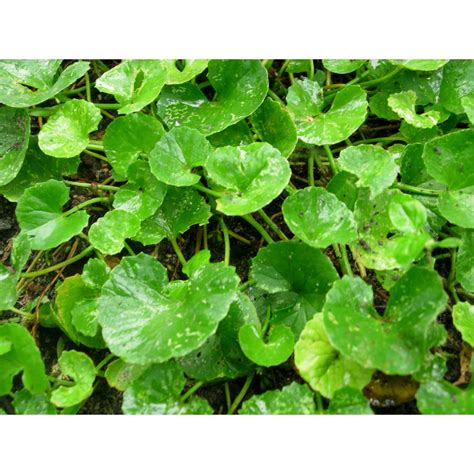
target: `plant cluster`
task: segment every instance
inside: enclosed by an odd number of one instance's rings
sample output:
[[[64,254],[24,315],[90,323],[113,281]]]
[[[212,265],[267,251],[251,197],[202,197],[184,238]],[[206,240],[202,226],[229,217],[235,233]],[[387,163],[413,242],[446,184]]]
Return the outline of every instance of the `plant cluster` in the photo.
[[[470,382],[474,319],[474,61],[418,60],[185,60],[65,61],[53,60],[3,60],[0,69],[0,196],[14,204],[19,231],[2,250],[0,269],[0,395],[5,412],[21,414],[72,414],[82,412],[100,388],[102,399],[120,394],[121,411],[126,414],[352,414],[403,406],[425,414],[474,413],[474,382]]]

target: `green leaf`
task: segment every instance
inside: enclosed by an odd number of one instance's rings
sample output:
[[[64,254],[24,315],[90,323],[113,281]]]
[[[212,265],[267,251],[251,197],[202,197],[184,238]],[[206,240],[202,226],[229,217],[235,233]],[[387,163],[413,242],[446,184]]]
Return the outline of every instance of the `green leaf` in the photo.
[[[28,146],[30,134],[30,121],[28,113],[24,110],[19,110],[7,107],[0,107],[0,187],[12,182],[18,174],[23,164]]]
[[[345,244],[357,239],[356,224],[350,209],[334,195],[322,188],[309,187],[300,190],[286,198],[282,207],[284,219],[291,231],[299,238],[312,247],[323,248],[335,243]]]
[[[324,105],[323,95],[323,91],[318,82],[310,80],[306,78],[302,78],[297,80],[289,87],[287,97],[286,96],[288,110],[296,120],[306,120],[321,113]]]
[[[427,216],[426,209],[421,202],[411,196],[403,194],[395,194],[390,202],[389,209],[389,216],[392,223],[398,231],[406,233],[415,233],[422,230],[427,221]]]
[[[428,111],[422,114],[417,114],[415,109],[417,97],[415,91],[409,90],[393,94],[392,93],[388,99],[388,104],[395,113],[401,118],[411,125],[418,128],[432,128],[440,121],[440,113],[435,111]]]
[[[408,69],[416,71],[433,71],[438,69],[444,66],[449,60],[430,60],[416,59],[414,60],[391,60],[390,62],[395,64],[399,64]]]
[[[253,143],[253,144],[236,147],[225,147],[215,150],[209,157],[206,167],[210,179],[219,186],[224,188],[224,196],[217,199],[217,209],[227,215],[244,215],[258,210],[267,205],[281,193],[288,183],[291,175],[290,167],[286,159],[278,150],[267,143]]]
[[[6,267],[2,264],[0,264],[0,311],[4,310],[8,310],[14,306],[17,299],[17,294],[16,287],[18,278],[14,271],[11,271]]]
[[[324,397],[332,398],[337,391],[343,387],[350,387],[361,389],[370,382],[372,370],[361,367],[358,363],[340,354],[330,343],[324,326],[322,313],[318,313],[310,320],[306,324],[295,347],[295,364],[302,378],[307,381],[314,390],[320,392]]]
[[[350,137],[364,122],[367,114],[367,107],[366,94],[361,87],[354,85],[344,87],[340,92],[339,91],[336,95],[330,109],[324,113],[315,114],[313,113],[303,118],[295,117],[298,138],[304,142],[316,145],[329,145],[338,143]]]
[[[227,146],[238,146],[250,144],[254,141],[253,135],[245,119],[244,119],[228,127],[220,132],[214,134],[207,137],[210,143],[216,148]]]
[[[439,102],[446,110],[455,114],[462,114],[464,110],[461,102],[462,98],[474,92],[474,61],[470,60],[455,60],[450,62],[444,67],[440,91]]]
[[[11,392],[14,377],[22,372],[22,381],[25,388],[32,394],[39,394],[47,390],[48,384],[43,361],[39,350],[33,338],[25,328],[17,324],[8,323],[0,325],[0,337],[5,348],[5,340],[10,344],[10,349],[6,352],[0,355],[0,396],[5,395]]]
[[[387,120],[398,120],[399,116],[392,110],[388,104],[389,92],[382,91],[377,93],[370,97],[369,102],[369,106],[372,113],[378,117]]]
[[[319,249],[315,249],[301,242],[290,241],[271,244],[260,250],[252,262],[250,277],[256,280],[256,285],[270,294],[280,298],[291,299],[289,319],[283,319],[279,322],[293,327],[296,337],[298,337],[307,320],[311,319],[315,313],[321,310],[326,296],[334,281],[338,279],[338,275],[330,260]]]
[[[157,103],[158,113],[169,127],[186,126],[197,129],[206,136],[223,130],[233,124],[250,115],[261,105],[268,91],[268,80],[267,71],[258,60],[211,60],[208,64],[208,79],[216,94],[216,100],[209,101],[198,85],[189,83],[180,85],[166,86],[163,90]]]
[[[464,390],[452,385],[445,381],[439,382],[434,381],[421,385],[416,395],[418,409],[424,414],[474,414],[474,386],[472,385]]]
[[[59,106],[49,118],[47,122],[40,131],[38,136],[40,149],[46,154],[58,158],[71,158],[81,153],[89,145],[89,134],[97,129],[102,117],[99,109],[93,104],[84,100],[73,99]]]
[[[467,302],[460,302],[453,306],[453,321],[456,328],[461,332],[463,340],[467,342],[469,345],[474,346],[474,306]]]
[[[4,186],[0,186],[0,193],[9,200],[13,202],[17,202],[25,191],[36,184],[53,179],[60,180],[63,175],[73,175],[77,170],[79,163],[79,157],[68,159],[59,159],[51,157],[45,154],[39,149],[36,137],[30,137],[29,145],[23,165],[14,179]]]
[[[350,387],[345,387],[335,392],[333,397],[330,402],[327,412],[329,414],[353,415],[374,414],[370,407],[369,401],[365,398],[361,391]]]
[[[216,333],[212,336],[200,347],[179,360],[180,364],[188,376],[197,380],[209,381],[224,377],[230,379],[246,375],[254,368],[254,364],[243,354],[238,339],[239,329],[245,324],[260,324],[254,305],[246,294],[240,293],[237,300],[232,303],[226,317],[220,322]]]
[[[423,155],[423,159],[428,173],[439,182],[447,185],[450,190],[457,190],[474,185],[474,161],[471,159],[474,152],[474,129],[469,129],[450,133],[441,137],[433,139],[426,143]]]
[[[404,183],[417,186],[430,180],[431,178],[427,172],[422,156],[423,155],[424,145],[420,143],[413,144],[410,144],[405,147],[400,160],[400,173],[402,177],[401,181]]]
[[[347,208],[353,211],[356,200],[358,196],[359,190],[355,184],[356,180],[355,176],[345,171],[341,171],[332,178],[327,185],[326,189],[331,193],[337,196],[340,201],[346,204]]]
[[[92,387],[96,376],[96,370],[93,361],[84,353],[73,350],[70,351],[64,351],[59,358],[58,362],[61,369],[62,373],[73,379],[75,383],[73,386],[62,386],[54,390],[51,395],[51,402],[58,407],[70,407],[80,403],[85,400],[94,392]]]
[[[126,60],[117,66],[109,70],[96,80],[95,87],[102,92],[113,95],[120,105],[118,112],[121,114],[128,114],[139,111],[156,99],[160,93],[167,79],[167,70],[160,60]]]
[[[35,250],[45,250],[56,247],[81,232],[88,222],[89,216],[85,211],[79,211],[67,216],[62,213],[62,207],[69,199],[69,189],[62,181],[50,180],[35,185],[25,191],[19,200],[16,210],[17,219],[23,232],[31,238],[31,248]]]
[[[150,167],[153,174],[161,181],[169,185],[178,186],[190,186],[199,182],[200,176],[192,172],[194,168],[205,165],[208,158],[212,150],[211,145],[199,131],[183,126],[172,130],[164,135],[156,144],[150,154]]]
[[[164,132],[162,124],[154,117],[140,113],[135,113],[123,117],[119,117],[113,120],[107,128],[103,140],[104,149],[107,157],[113,167],[114,174],[119,178],[124,178],[128,176],[127,172],[130,165],[136,161],[140,154],[148,155],[154,147],[157,141],[163,136]]]
[[[372,288],[358,277],[346,277],[335,283],[327,295],[324,307],[324,324],[331,344],[345,356],[357,362],[364,367],[378,369],[387,374],[409,374],[420,369],[433,342],[433,333],[436,329],[436,317],[445,307],[447,300],[440,278],[435,272],[421,267],[413,267],[393,286],[383,320],[378,317],[372,303],[373,295]]]
[[[27,262],[31,254],[31,243],[27,235],[19,233],[21,234],[17,235],[13,242],[12,250],[10,258],[13,268],[18,272],[20,272]]]
[[[443,192],[438,197],[437,205],[441,215],[447,219],[448,221],[461,227],[473,229],[474,227],[474,185],[457,190]]]
[[[9,106],[23,108],[30,107],[45,101],[51,98],[75,82],[87,72],[89,68],[89,63],[84,61],[78,61],[70,65],[62,71],[57,78],[57,73],[61,63],[61,60],[4,60],[0,62],[0,102]]]
[[[239,329],[239,341],[243,352],[247,357],[258,365],[267,367],[279,365],[286,361],[292,355],[295,341],[292,330],[289,327],[281,325],[271,327],[268,335],[264,338],[259,327],[251,324],[246,324]]]
[[[237,295],[236,291],[238,280],[234,269],[221,263],[205,265],[193,272],[189,280],[168,283],[166,269],[152,257],[144,254],[140,254],[134,257],[125,257],[118,266],[113,269],[108,280],[105,284],[98,302],[100,323],[102,327],[104,337],[110,350],[127,362],[141,364],[163,362],[175,357],[183,356],[200,347],[216,330],[220,321],[227,315],[230,305]]]
[[[190,402],[186,403],[180,402],[180,394],[184,388],[186,380],[182,371],[175,361],[171,361],[161,364],[157,364],[150,367],[138,378],[131,383],[125,390],[122,407],[124,414],[171,414],[212,414],[212,409],[205,400],[195,397],[191,398]]]
[[[189,81],[206,69],[208,64],[208,60],[195,59],[197,60],[179,60],[180,64],[178,68],[178,60],[163,60],[161,61],[167,72],[166,84],[180,84]]]
[[[85,285],[89,288],[97,290],[100,290],[107,280],[110,272],[110,269],[104,261],[97,258],[92,258],[87,261],[84,267],[81,277]]]
[[[193,225],[201,225],[206,224],[209,220],[210,214],[210,210],[209,206],[198,192],[190,188],[183,188],[169,187],[162,205],[154,215],[142,222],[139,230],[134,239],[145,245],[156,244],[165,238],[172,239],[185,232]]]
[[[322,61],[325,68],[334,73],[339,74],[347,74],[355,71],[361,67],[367,60],[334,60],[326,59]]]
[[[466,291],[474,292],[474,231],[466,231],[463,236],[461,244],[458,251],[456,262],[456,279]]]
[[[135,379],[136,379],[149,367],[135,364],[129,364],[120,359],[116,359],[106,367],[105,375],[108,385],[120,391],[125,391]]]
[[[315,413],[316,409],[312,391],[305,385],[301,385],[294,382],[278,390],[268,391],[260,395],[255,395],[243,403],[241,408],[238,414],[247,415],[310,415]]]
[[[461,103],[464,110],[471,124],[474,124],[474,90],[473,92],[461,98]]]
[[[15,409],[15,413],[19,415],[52,415],[56,414],[56,408],[49,402],[49,398],[46,393],[32,394],[27,389],[23,389],[16,392],[15,393],[12,403]]]
[[[251,117],[253,127],[262,141],[269,143],[280,151],[285,157],[289,157],[295,148],[297,141],[297,134],[295,125],[288,111],[279,103],[269,98],[268,97]]]
[[[341,153],[337,162],[342,169],[351,173],[359,178],[356,185],[360,187],[369,187],[371,196],[373,199],[385,189],[391,186],[398,174],[399,168],[390,152],[378,146],[372,145],[361,145],[346,147]]]
[[[124,247],[125,239],[134,237],[140,229],[140,220],[132,213],[122,210],[117,209],[108,212],[102,217],[97,220],[91,227],[89,231],[89,238],[92,245],[103,253],[109,255],[113,255],[119,253]]]

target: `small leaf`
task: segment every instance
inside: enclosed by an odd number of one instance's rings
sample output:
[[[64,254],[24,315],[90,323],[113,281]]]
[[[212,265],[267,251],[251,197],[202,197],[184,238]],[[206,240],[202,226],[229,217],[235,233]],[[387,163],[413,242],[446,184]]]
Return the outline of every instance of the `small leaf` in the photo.
[[[23,164],[28,146],[30,134],[30,121],[28,113],[23,110],[19,110],[7,107],[0,107],[0,187],[12,182],[18,174]]]
[[[14,239],[13,243],[11,255],[10,257],[12,265],[17,272],[20,272],[27,262],[31,254],[31,244],[30,240],[26,234],[21,233]]]
[[[117,66],[109,70],[97,79],[95,86],[100,91],[114,96],[117,101],[121,106],[118,111],[121,114],[128,114],[139,111],[156,99],[160,93],[166,81],[167,75],[167,70],[160,60],[126,60]]]
[[[322,188],[310,187],[298,191],[285,199],[282,208],[285,221],[292,232],[307,244],[317,248],[325,248],[331,244],[338,243],[345,244],[357,239],[356,224],[350,209],[334,195]]]
[[[391,186],[398,174],[399,168],[395,163],[393,156],[386,150],[378,146],[370,145],[360,145],[345,148],[340,154],[338,161],[339,166],[344,170],[353,174],[359,178],[356,184],[360,187],[369,187],[372,199],[380,194],[383,190]]]
[[[313,319],[308,321],[295,346],[295,364],[302,378],[307,381],[314,390],[320,392],[324,397],[332,398],[337,391],[343,387],[352,387],[360,390],[369,383],[373,370],[364,368],[349,358],[345,357],[332,347],[325,330],[322,314],[318,312]]]
[[[109,268],[104,261],[97,258],[92,258],[87,261],[84,267],[81,277],[83,281],[86,286],[92,289],[100,290],[107,280],[110,272]]]
[[[62,207],[69,199],[69,189],[63,182],[52,180],[35,185],[24,192],[19,201],[16,210],[16,215],[21,228],[31,239],[31,248],[35,250],[45,250],[56,247],[81,232],[88,222],[89,216],[85,211],[80,211],[68,216],[63,215]]]
[[[459,249],[456,261],[456,278],[458,281],[467,291],[474,292],[474,231],[466,231],[463,236],[461,245]]]
[[[217,209],[227,215],[244,215],[258,210],[268,204],[280,194],[288,183],[292,172],[287,161],[278,150],[267,143],[253,143],[253,144],[236,147],[225,147],[215,150],[209,157],[206,167],[210,179],[218,185],[224,187],[224,196],[217,199]]]
[[[134,237],[140,229],[140,221],[135,215],[129,212],[121,210],[113,210],[108,212],[102,217],[97,220],[91,227],[89,231],[89,238],[92,245],[105,254],[112,255],[119,253],[124,247],[125,239]]]
[[[209,206],[198,192],[191,188],[183,188],[169,187],[162,205],[154,215],[142,222],[139,231],[134,239],[145,245],[156,244],[165,238],[175,238],[189,229],[192,225],[201,225],[206,224],[209,220],[210,214],[210,210]]]
[[[463,340],[467,342],[470,346],[474,346],[474,306],[467,302],[461,302],[454,305],[453,310],[453,321],[455,326],[461,333]]]
[[[330,71],[337,74],[347,74],[355,71],[361,67],[367,60],[333,60],[325,59],[322,61],[324,67]]]
[[[200,176],[192,172],[193,168],[200,166],[204,166],[212,149],[211,145],[201,133],[196,130],[185,127],[182,127],[173,129],[161,138],[150,153],[150,167],[153,174],[161,181],[169,185],[178,186],[190,186],[199,182]]]
[[[294,337],[291,329],[286,326],[281,325],[272,327],[269,332],[268,337],[264,339],[262,334],[260,328],[254,325],[246,324],[239,329],[239,340],[243,353],[251,360],[259,365],[267,367],[279,365],[286,361],[292,355],[294,344]]]
[[[417,114],[415,109],[416,101],[416,93],[411,90],[393,94],[392,93],[388,99],[388,104],[395,113],[401,118],[411,125],[418,128],[432,128],[439,122],[440,118],[439,112],[433,111],[428,111],[422,114]]]
[[[220,132],[210,135],[207,137],[210,143],[216,148],[227,146],[240,146],[249,144],[254,141],[253,135],[245,119],[244,119],[228,127]]]
[[[321,113],[324,105],[323,95],[323,91],[318,82],[304,78],[296,80],[289,88],[287,96],[286,98],[289,112],[291,113],[296,120],[305,120],[309,117],[315,116]]]
[[[108,385],[120,391],[125,391],[133,381],[137,379],[149,366],[144,365],[129,364],[120,359],[116,359],[106,367],[105,375]]]
[[[427,216],[426,209],[421,202],[411,196],[403,194],[395,194],[392,199],[389,206],[389,213],[390,219],[395,228],[401,232],[408,233],[415,233],[422,230],[427,220]]]
[[[245,415],[310,415],[315,413],[316,409],[312,391],[305,385],[301,385],[294,382],[278,390],[268,391],[260,395],[255,395],[243,403],[241,408],[238,414]]]
[[[84,100],[73,99],[59,106],[50,117],[47,122],[41,129],[38,136],[40,149],[46,154],[58,158],[70,158],[79,154],[88,146],[89,140],[89,134],[97,129],[102,117],[99,109],[91,103]]]
[[[17,275],[2,264],[0,264],[0,311],[4,310],[8,310],[14,306],[17,299],[17,294],[16,287],[18,279]]]
[[[96,376],[96,370],[93,361],[84,353],[73,350],[69,351],[64,351],[61,355],[58,360],[62,373],[70,377],[74,380],[75,384],[70,387],[62,386],[54,390],[51,395],[51,402],[58,407],[71,407],[84,401],[91,395],[93,390],[92,386]]]
[[[365,398],[361,391],[350,387],[345,387],[335,392],[333,398],[332,398],[327,411],[328,414],[352,415],[373,414],[373,412],[370,407],[369,401]]]
[[[434,381],[422,384],[416,395],[417,401],[417,406],[421,413],[426,414],[474,414],[474,386],[472,385],[464,390],[452,385],[445,381],[439,382]]]

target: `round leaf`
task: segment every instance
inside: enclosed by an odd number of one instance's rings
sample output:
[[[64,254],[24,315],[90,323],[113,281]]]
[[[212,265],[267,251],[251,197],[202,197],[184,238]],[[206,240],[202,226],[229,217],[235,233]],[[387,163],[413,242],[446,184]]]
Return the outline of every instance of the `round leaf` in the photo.
[[[393,94],[392,93],[388,99],[388,104],[393,111],[397,113],[399,117],[403,119],[412,126],[419,128],[432,128],[440,121],[440,113],[435,111],[428,111],[422,114],[417,114],[415,109],[417,96],[414,91],[408,90]]]
[[[309,117],[315,116],[321,113],[324,104],[323,95],[323,91],[320,85],[316,81],[312,81],[306,78],[296,80],[289,88],[287,96],[286,98],[289,110],[296,120],[305,120]]]
[[[451,191],[447,191],[440,194],[437,202],[438,208],[442,216],[452,223],[465,228],[474,229],[474,185],[462,189]]]

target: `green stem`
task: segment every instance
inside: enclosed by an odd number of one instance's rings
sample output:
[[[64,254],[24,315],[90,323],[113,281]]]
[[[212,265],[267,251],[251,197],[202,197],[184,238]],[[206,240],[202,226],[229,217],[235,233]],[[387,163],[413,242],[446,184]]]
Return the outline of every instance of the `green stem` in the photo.
[[[85,85],[74,89],[62,91],[62,94],[66,96],[69,95],[74,95],[84,91],[87,90],[88,87],[90,87],[90,83],[89,86]],[[87,84],[87,81],[86,82]]]
[[[198,183],[196,185],[195,183],[192,187],[200,191],[215,197],[220,198],[218,197],[223,197],[225,194],[208,188]]]
[[[92,102],[91,93],[90,78],[88,73],[85,74],[86,88],[86,98],[88,102]]]
[[[185,258],[175,238],[171,238],[173,239],[169,239],[170,242],[180,262],[183,266],[187,263]]]
[[[234,413],[244,398],[251,384],[254,377],[255,373],[253,373],[247,377],[243,386],[241,390],[235,399],[228,411],[228,414],[234,414]]]
[[[124,239],[124,246],[127,251],[128,252],[130,256],[136,256],[136,254],[127,242]]]
[[[261,209],[257,211],[260,216],[267,224],[278,236],[281,240],[289,240],[286,236],[281,230],[272,220],[265,212],[263,209]]]
[[[315,185],[314,172],[314,166],[316,151],[313,149],[311,149],[309,154],[307,166],[308,166],[308,181],[311,187]]]
[[[308,77],[310,81],[314,80],[314,62],[311,58],[310,61],[310,68]]]
[[[229,384],[228,382],[225,382],[224,386],[225,396],[227,408],[229,411],[231,404],[231,398]]]
[[[230,261],[230,242],[228,229],[222,217],[219,218],[221,219],[219,219],[223,235],[224,241],[224,261],[225,265],[229,265]]]
[[[240,285],[239,287],[239,291],[244,291],[248,288],[254,285],[257,282],[253,279],[250,279]]]
[[[323,147],[325,151],[328,158],[329,163],[331,171],[334,177],[338,172],[338,168],[336,163],[332,152],[329,146],[330,145],[324,145]]]
[[[105,185],[104,185],[92,183],[76,182],[67,180],[63,180],[64,182],[65,183],[71,186],[86,188],[96,189],[115,192],[119,190],[121,188],[117,186]]]
[[[289,63],[290,60],[285,60],[278,73],[278,77],[281,77]]]
[[[14,307],[13,307],[8,310],[14,313],[18,314],[29,319],[35,319],[35,315],[31,313],[23,311]]]
[[[405,69],[401,66],[400,66],[391,71],[391,72],[380,78],[371,80],[365,82],[359,83],[360,88],[361,87],[371,87],[378,84],[390,79],[396,75],[402,70]]]
[[[180,402],[183,403],[196,392],[200,388],[204,385],[204,382],[202,381],[198,381],[180,398]]]
[[[106,103],[94,103],[95,106],[101,109],[110,110],[114,110],[118,109],[122,107],[120,104]]]
[[[460,301],[455,288],[456,272],[457,249],[451,249],[451,266],[448,278],[448,286],[451,293],[456,303],[459,303]]]
[[[434,190],[422,188],[402,183],[397,183],[396,182],[395,187],[403,191],[409,192],[410,193],[428,196],[435,196],[437,197],[443,191],[438,190]]]
[[[272,238],[263,227],[263,226],[254,219],[251,215],[252,214],[249,214],[245,215],[240,216],[255,228],[254,229],[258,231],[263,238],[267,243],[274,243],[274,241]]]
[[[81,209],[96,203],[103,202],[108,202],[110,198],[106,197],[96,197],[79,204],[76,206],[63,213],[63,217],[66,217],[72,214]]]
[[[340,264],[341,262],[341,267],[345,275],[352,276],[353,276],[353,274],[350,263],[348,257],[346,246],[341,244],[342,245],[339,245],[341,255]]]
[[[109,161],[107,157],[94,152],[88,149],[85,149],[84,148],[83,153],[89,154],[88,155],[109,163]]]
[[[283,100],[275,93],[270,89],[269,88],[268,94],[269,96],[281,104],[284,104]]]
[[[93,246],[87,246],[82,252],[71,258],[59,263],[47,268],[42,269],[37,271],[21,273],[20,276],[22,278],[35,278],[42,275],[58,270],[76,262],[80,260],[89,254],[94,250]]]
[[[382,142],[389,143],[397,141],[401,141],[406,142],[406,140],[403,136],[397,135],[392,135],[394,136],[386,137],[378,137],[365,139],[354,142],[353,145],[367,144],[376,143]]]
[[[108,354],[96,367],[96,371],[100,371],[109,361],[115,357],[115,355],[113,354]]]
[[[103,142],[98,142],[90,140],[88,145],[87,148],[93,150],[100,151],[104,151],[104,147],[102,143]]]

